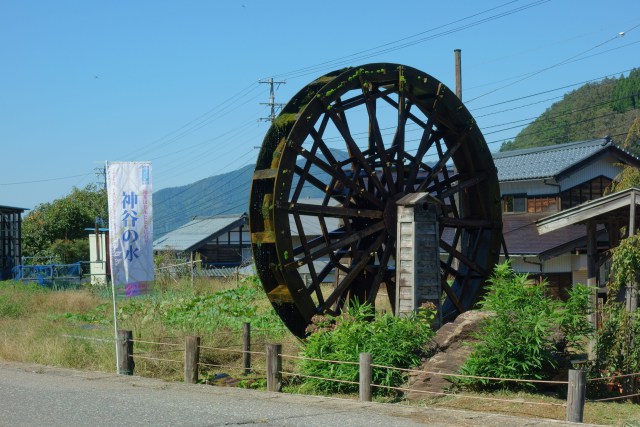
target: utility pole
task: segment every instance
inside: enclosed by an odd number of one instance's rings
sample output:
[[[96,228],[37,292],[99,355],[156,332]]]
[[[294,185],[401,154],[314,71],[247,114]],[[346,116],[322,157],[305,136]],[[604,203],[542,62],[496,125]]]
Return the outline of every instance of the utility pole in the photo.
[[[102,185],[105,190],[107,185],[106,180],[106,168],[104,167],[97,167],[93,169],[98,180],[97,184]]]
[[[286,104],[276,103],[275,100],[275,91],[279,85],[287,83],[284,81],[275,81],[272,77],[268,79],[259,80],[259,83],[264,84],[269,84],[270,88],[270,97],[268,103],[259,103],[262,105],[266,105],[270,106],[270,113],[269,117],[263,118],[259,118],[259,121],[269,121],[273,123],[276,117],[276,109],[282,108]]]
[[[455,69],[455,75],[456,93],[457,97],[462,101],[462,94],[461,71],[461,49],[454,49]]]

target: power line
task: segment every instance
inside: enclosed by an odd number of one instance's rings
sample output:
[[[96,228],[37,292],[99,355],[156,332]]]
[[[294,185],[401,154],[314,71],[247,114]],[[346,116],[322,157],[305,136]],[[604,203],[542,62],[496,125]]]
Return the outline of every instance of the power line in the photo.
[[[76,178],[81,177],[91,176],[93,173],[86,173],[82,174],[68,176],[52,178],[48,178],[44,179],[27,181],[16,182],[4,183],[0,183],[0,186],[18,185],[38,183],[63,180]]]
[[[549,70],[570,62],[581,56],[602,46],[622,37],[627,33],[635,29],[640,26],[640,24],[638,24],[626,31],[619,33],[612,37],[602,42],[568,58],[552,65],[543,68],[530,73],[515,81],[492,90],[466,101],[467,104],[483,97],[521,82]]]
[[[466,24],[462,25],[424,37],[419,37],[424,35],[471,19],[517,2],[518,1],[509,1],[498,6],[487,9],[430,29],[390,42],[368,49],[357,52],[335,59],[326,61],[313,65],[276,75],[275,77],[283,77],[296,78],[330,68],[335,69],[335,68],[353,61],[367,59],[385,53],[402,49],[413,45],[445,36],[470,28],[541,5],[551,0],[539,0],[531,3]]]

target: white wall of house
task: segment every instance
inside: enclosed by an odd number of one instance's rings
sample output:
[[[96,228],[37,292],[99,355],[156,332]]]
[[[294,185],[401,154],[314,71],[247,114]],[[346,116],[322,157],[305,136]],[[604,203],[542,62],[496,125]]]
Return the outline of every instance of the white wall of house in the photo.
[[[515,272],[520,273],[530,273],[534,274],[541,273],[572,273],[572,283],[586,283],[586,255],[582,254],[578,255],[568,253],[551,259],[540,262],[539,258],[534,255],[522,256],[518,255],[510,257],[512,266]],[[501,255],[500,260],[501,264],[506,259]]]
[[[604,156],[596,161],[589,163],[573,172],[571,175],[563,176],[558,182],[561,186],[561,191],[569,189],[600,176],[605,176],[612,179],[622,171],[622,168],[619,164],[619,160],[611,156]]]
[[[501,195],[521,195],[525,194],[530,195],[554,195],[558,193],[558,187],[554,185],[549,185],[544,183],[544,180],[540,179],[534,180],[506,181],[500,183]],[[556,184],[553,180],[547,180],[547,182]]]

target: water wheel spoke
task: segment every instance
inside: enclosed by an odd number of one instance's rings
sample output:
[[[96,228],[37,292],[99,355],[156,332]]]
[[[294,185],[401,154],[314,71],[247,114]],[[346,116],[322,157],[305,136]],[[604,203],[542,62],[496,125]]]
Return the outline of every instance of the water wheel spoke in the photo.
[[[391,146],[395,151],[397,182],[399,191],[403,191],[404,173],[405,147],[406,124],[412,103],[405,103],[406,99],[403,94],[399,94],[399,99],[397,123],[397,127],[392,142]]]
[[[341,99],[333,105],[331,107],[335,112],[339,113],[343,113],[348,110],[362,105],[367,101],[363,94],[360,94],[344,100]]]
[[[384,230],[385,226],[384,222],[380,221],[366,228],[346,236],[326,246],[316,250],[309,255],[284,265],[286,270],[293,270],[309,263],[339,249],[347,247],[353,243],[377,232]]]
[[[453,247],[448,244],[448,243],[441,239],[440,242],[440,247],[450,254],[452,255],[469,268],[475,271],[482,276],[486,275],[485,269],[477,263],[471,258],[468,257]]]
[[[304,183],[308,183],[312,185],[323,192],[326,192],[333,187],[319,180],[319,179],[314,176],[309,174],[309,171],[304,169],[297,165],[296,164],[294,171],[300,178],[298,182],[298,187],[300,187],[300,191],[296,190],[292,196],[290,200],[296,200],[299,198],[300,192],[304,185]]]
[[[310,249],[307,243],[306,235],[303,233],[304,227],[303,227],[299,212],[293,212],[294,221],[299,232],[299,237],[301,242],[301,246],[306,257],[310,257],[311,255]],[[314,262],[308,263],[309,273],[312,279],[312,283],[318,283],[318,276],[316,272]]]
[[[346,208],[341,206],[319,205],[292,202],[288,204],[287,208],[289,212],[299,212],[306,215],[311,215],[341,218],[347,217],[356,218],[368,218],[381,219],[383,216],[383,212],[378,210],[374,210],[350,208]]]
[[[438,223],[443,226],[448,227],[460,229],[466,229],[466,230],[482,228],[490,228],[495,225],[491,221],[484,219],[479,219],[467,218],[463,219],[459,218],[442,216],[438,219]]]
[[[294,147],[293,149],[301,156],[310,161],[324,172],[332,176],[338,182],[342,185],[352,190],[360,196],[364,198],[371,203],[383,209],[383,205],[381,201],[368,192],[351,179],[340,169],[331,166],[317,157],[312,156],[309,152],[300,147]]]
[[[414,186],[420,169],[422,168],[430,173],[433,169],[422,162],[424,156],[439,137],[439,133],[434,131],[432,124],[430,119],[427,124],[430,125],[424,129],[413,163],[409,167],[409,175],[405,184],[405,191],[410,192],[414,191]]]
[[[308,130],[314,142],[315,145],[316,143],[324,156],[327,162],[328,162],[332,165],[337,164],[338,162],[334,155],[326,144],[321,133],[317,131],[311,126]],[[328,121],[328,116],[324,115],[323,120],[324,126],[326,126],[325,121]]]
[[[450,286],[446,278],[446,275],[441,275],[441,286],[443,290],[452,303],[456,308],[459,312],[463,312],[464,309],[457,296],[453,290]]]
[[[378,153],[381,163],[383,173],[384,181],[387,185],[389,191],[395,192],[395,183],[389,166],[391,163],[387,155],[379,125],[376,113],[376,103],[375,98],[371,97],[369,92],[363,85],[362,89],[366,100],[367,113],[369,118],[370,139],[370,150],[373,146]]]
[[[353,139],[347,126],[337,114],[331,110],[329,110],[328,114],[347,145],[350,157],[354,159],[354,165],[359,164],[366,173],[373,183],[382,194],[388,195],[384,186],[377,176],[376,172],[367,161],[362,153],[362,152]]]
[[[439,196],[441,198],[453,197],[457,193],[462,192],[469,188],[477,186],[488,178],[488,174],[486,172],[482,172],[477,174],[473,177],[459,182],[459,176],[452,176],[448,179],[455,182],[458,181],[457,185],[449,187],[449,189],[442,192]]]
[[[420,118],[409,112],[407,112],[407,117],[409,118],[416,124],[424,129],[428,129],[429,125],[424,123]],[[383,96],[382,99],[389,103],[393,108],[398,109],[399,106],[397,102],[388,96]],[[409,92],[404,95],[410,98],[409,99],[414,105],[415,103],[414,98],[410,97]],[[430,117],[430,114],[424,114],[428,117]],[[418,102],[418,107],[420,104]]]
[[[292,200],[297,200],[302,190],[307,179],[314,180],[312,184],[323,190],[326,185],[319,186],[320,181],[311,175],[310,176],[310,171],[312,164],[308,159],[305,163],[304,168],[302,168],[296,164],[295,171],[301,177],[292,196]],[[310,154],[315,156],[318,149],[323,146],[326,147],[322,138],[328,122],[328,118],[324,116],[321,122],[318,131],[313,130],[316,135],[314,139],[313,145],[310,151]]]
[[[433,167],[431,171],[424,181],[422,182],[417,191],[419,192],[424,191],[428,183],[432,181],[437,174],[441,172],[445,168],[447,163],[459,148],[463,146],[464,137],[462,137],[450,148],[445,152],[442,153],[437,163]],[[440,144],[435,144],[438,146]]]
[[[350,270],[343,280],[338,284],[336,288],[326,299],[322,308],[329,307],[335,303],[345,292],[353,281],[357,278],[361,271],[365,268],[375,252],[376,252],[378,247],[384,242],[386,235],[383,233],[378,236],[374,241],[362,254],[358,261]]]
[[[380,262],[375,276],[372,282],[371,286],[370,291],[367,298],[367,303],[373,305],[375,304],[375,299],[379,289],[381,283],[385,277],[386,271],[386,267],[393,252],[395,248],[395,245],[389,243],[393,236],[389,236],[381,256],[379,255]]]

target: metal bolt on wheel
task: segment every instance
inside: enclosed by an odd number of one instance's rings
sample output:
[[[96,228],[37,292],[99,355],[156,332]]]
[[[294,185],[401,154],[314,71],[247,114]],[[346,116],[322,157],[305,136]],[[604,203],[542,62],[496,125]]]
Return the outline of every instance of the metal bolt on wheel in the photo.
[[[489,149],[473,118],[458,98],[440,82],[426,73],[403,65],[379,63],[335,71],[313,81],[294,96],[272,124],[265,137],[253,176],[249,217],[253,252],[258,274],[271,303],[290,330],[302,338],[314,314],[338,314],[353,300],[374,304],[380,289],[386,289],[391,307],[395,307],[396,202],[407,193],[428,192],[433,198],[439,224],[444,318],[450,319],[472,307],[482,292],[485,280],[499,257],[502,224],[497,174]]]

